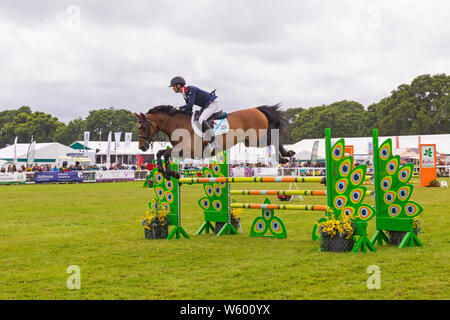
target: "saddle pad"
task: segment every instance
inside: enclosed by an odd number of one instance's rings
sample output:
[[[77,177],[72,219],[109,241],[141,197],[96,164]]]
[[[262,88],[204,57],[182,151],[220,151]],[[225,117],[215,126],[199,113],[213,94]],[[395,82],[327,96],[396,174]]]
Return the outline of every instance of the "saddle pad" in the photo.
[[[213,132],[215,136],[220,135],[227,133],[230,129],[229,123],[226,117],[222,119],[218,119],[214,120],[214,123]],[[191,124],[196,135],[201,136],[199,137],[204,137],[204,135],[201,129],[201,125],[198,121],[194,121],[194,116],[192,116],[191,119]]]
[[[221,135],[226,133],[230,130],[229,123],[226,117],[222,119],[218,119],[214,121],[214,130],[213,128],[214,135]]]

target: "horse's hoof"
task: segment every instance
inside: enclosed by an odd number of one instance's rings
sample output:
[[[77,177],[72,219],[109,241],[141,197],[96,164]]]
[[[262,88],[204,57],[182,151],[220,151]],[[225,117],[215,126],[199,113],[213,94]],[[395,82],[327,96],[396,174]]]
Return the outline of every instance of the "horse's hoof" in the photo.
[[[163,175],[165,179],[170,181],[172,176],[170,176],[172,175],[166,172],[164,172]]]
[[[280,156],[279,163],[284,164],[289,162],[290,161],[284,158],[281,158]]]
[[[180,174],[177,172],[175,172],[171,175],[176,179],[180,179]]]
[[[292,150],[289,150],[287,153],[287,157],[289,157],[289,158],[294,156],[294,155],[297,153]]]

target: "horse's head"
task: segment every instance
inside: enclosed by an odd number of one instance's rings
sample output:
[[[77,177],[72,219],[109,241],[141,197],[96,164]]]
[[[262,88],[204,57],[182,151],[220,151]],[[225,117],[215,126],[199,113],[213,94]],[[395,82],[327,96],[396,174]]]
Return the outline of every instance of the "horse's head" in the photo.
[[[148,114],[140,113],[135,113],[139,120],[138,135],[139,149],[145,152],[149,149],[151,142],[153,142],[153,138],[159,130],[157,126],[153,123],[152,122]]]
[[[151,108],[146,114],[142,113],[135,113],[139,120],[139,149],[143,151],[147,151],[154,140],[157,133],[160,131],[164,133],[170,137],[172,133],[173,126],[169,125],[172,123],[169,120],[179,116],[181,114],[188,119],[190,119],[190,115],[177,111],[176,111],[174,107],[167,105],[162,105]]]

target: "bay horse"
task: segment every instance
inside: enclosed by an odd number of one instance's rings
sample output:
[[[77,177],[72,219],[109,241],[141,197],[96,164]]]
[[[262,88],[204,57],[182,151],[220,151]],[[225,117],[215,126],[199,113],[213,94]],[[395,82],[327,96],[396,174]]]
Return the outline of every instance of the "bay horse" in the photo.
[[[191,124],[192,113],[181,111],[176,111],[174,107],[167,105],[161,105],[149,109],[147,113],[135,113],[139,120],[139,149],[146,152],[154,140],[156,134],[160,131],[168,136],[172,145],[171,149],[157,151],[157,167],[167,180],[172,176],[178,179],[180,174],[171,170],[169,160],[171,156],[177,158],[205,158],[204,153],[209,146],[208,142],[196,135]],[[261,106],[233,112],[226,115],[230,130],[223,134],[215,136],[217,144],[222,150],[212,149],[211,156],[218,152],[228,149],[236,144],[243,142],[246,147],[265,147],[274,144],[277,158],[281,164],[289,161],[286,157],[292,157],[296,152],[288,151],[280,144],[276,135],[285,121],[282,116],[279,104],[271,106]],[[165,171],[160,158],[164,156],[165,166]],[[194,155],[200,151],[200,157]],[[174,154],[175,148],[178,153]]]

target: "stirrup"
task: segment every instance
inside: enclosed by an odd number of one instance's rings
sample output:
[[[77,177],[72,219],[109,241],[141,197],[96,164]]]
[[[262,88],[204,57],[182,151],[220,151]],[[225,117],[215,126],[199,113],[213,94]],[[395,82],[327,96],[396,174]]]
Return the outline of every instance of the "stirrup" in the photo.
[[[215,138],[214,141],[209,142],[208,145],[213,149],[219,149],[220,147],[220,146]]]

